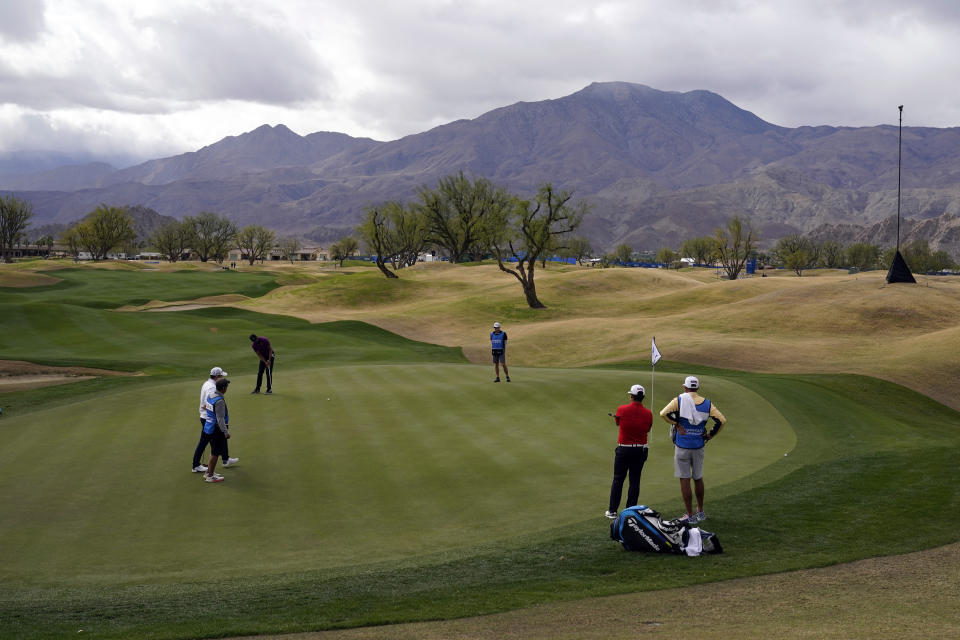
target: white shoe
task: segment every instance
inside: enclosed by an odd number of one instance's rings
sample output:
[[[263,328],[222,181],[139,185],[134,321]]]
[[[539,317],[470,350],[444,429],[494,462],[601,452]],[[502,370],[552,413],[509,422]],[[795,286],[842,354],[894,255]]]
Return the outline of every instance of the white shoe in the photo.
[[[236,465],[239,461],[239,458],[228,458],[228,460],[223,463],[223,467],[228,467]]]
[[[201,464],[197,466],[192,468],[192,472],[195,473],[205,473],[207,470],[207,466]]]
[[[618,515],[616,511],[608,511],[610,510],[606,511],[604,515],[608,518],[611,519],[615,519],[619,516]]]
[[[204,475],[205,482],[211,483],[215,483],[224,482],[224,477],[216,474],[212,475],[208,475]]]

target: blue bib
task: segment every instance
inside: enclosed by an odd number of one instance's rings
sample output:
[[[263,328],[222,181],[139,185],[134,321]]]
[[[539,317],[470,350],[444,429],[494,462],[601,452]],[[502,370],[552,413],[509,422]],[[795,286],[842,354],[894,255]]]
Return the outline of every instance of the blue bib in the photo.
[[[705,444],[703,438],[706,432],[707,419],[699,424],[694,424],[685,418],[679,418],[679,423],[687,433],[681,436],[678,430],[675,443],[679,447],[689,449],[697,449],[702,448]],[[698,412],[706,414],[709,414],[711,407],[710,399],[705,399],[702,403],[695,405]],[[678,396],[678,414],[679,416],[680,399]]]

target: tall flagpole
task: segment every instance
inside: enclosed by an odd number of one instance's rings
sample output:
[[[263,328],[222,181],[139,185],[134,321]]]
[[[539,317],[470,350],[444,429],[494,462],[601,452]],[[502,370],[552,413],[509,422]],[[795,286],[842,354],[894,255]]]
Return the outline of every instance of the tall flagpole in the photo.
[[[899,252],[900,246],[900,224],[901,182],[902,150],[902,115],[903,105],[898,105],[899,115],[898,153],[898,187],[897,210],[897,252]]]

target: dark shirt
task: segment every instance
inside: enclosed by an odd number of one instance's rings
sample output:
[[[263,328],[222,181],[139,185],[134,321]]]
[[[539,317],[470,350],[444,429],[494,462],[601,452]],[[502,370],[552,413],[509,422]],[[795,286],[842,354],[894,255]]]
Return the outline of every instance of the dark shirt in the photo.
[[[272,354],[272,349],[269,340],[265,337],[257,337],[256,340],[252,341],[252,349],[260,356],[268,360],[269,360]]]

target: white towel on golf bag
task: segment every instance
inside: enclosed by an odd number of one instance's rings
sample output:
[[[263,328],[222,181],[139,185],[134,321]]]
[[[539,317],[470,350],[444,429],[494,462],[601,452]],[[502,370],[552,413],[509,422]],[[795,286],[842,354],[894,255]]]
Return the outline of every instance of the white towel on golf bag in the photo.
[[[701,530],[698,528],[690,528],[688,531],[688,544],[683,549],[688,556],[699,556],[702,552],[702,543]]]
[[[692,397],[688,393],[684,393],[679,396],[679,416],[694,425],[698,425],[704,422],[710,414],[701,412],[696,409],[696,405]]]

